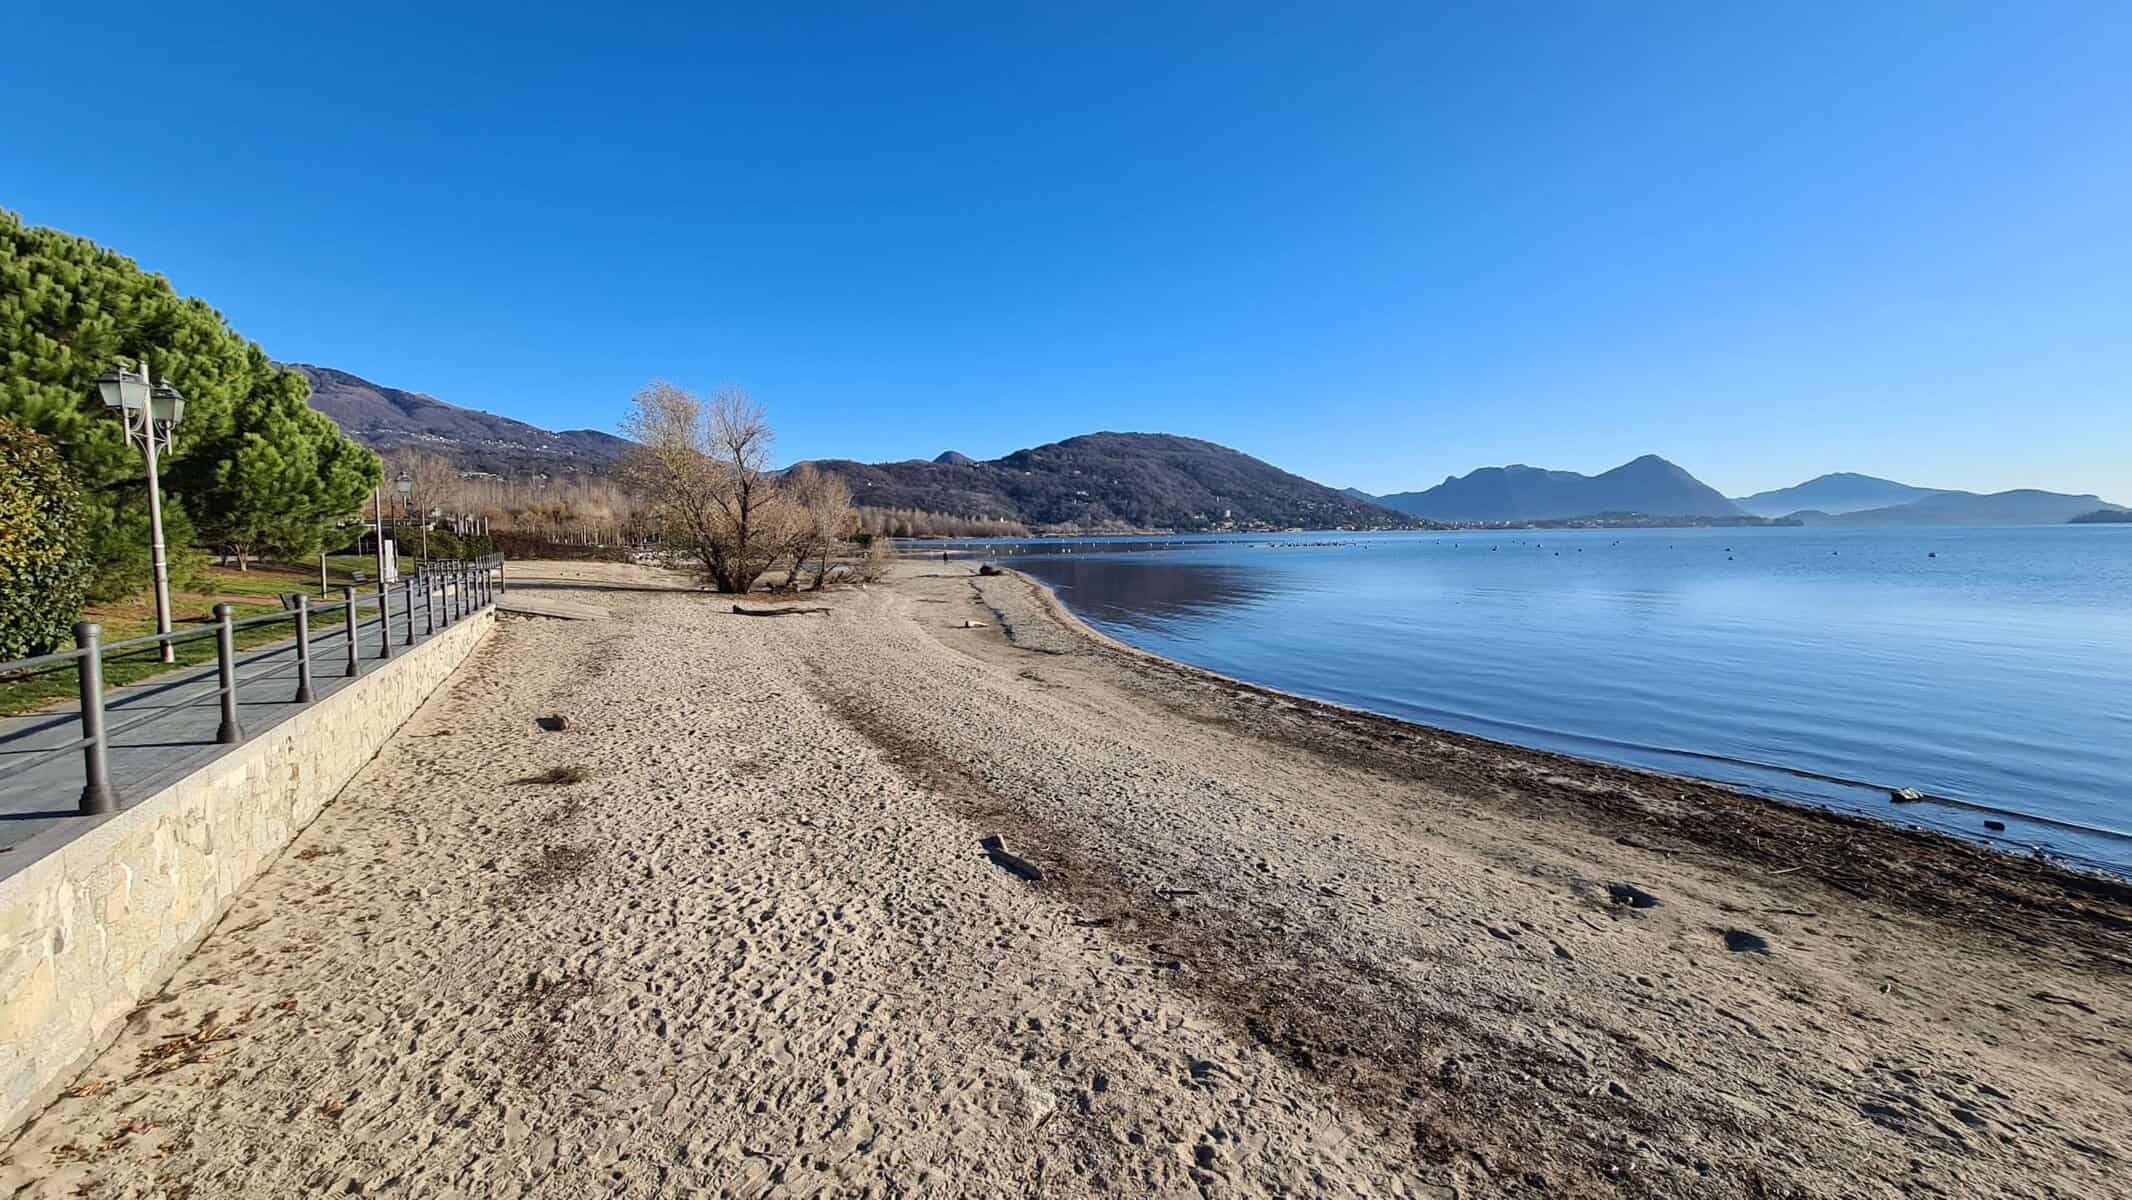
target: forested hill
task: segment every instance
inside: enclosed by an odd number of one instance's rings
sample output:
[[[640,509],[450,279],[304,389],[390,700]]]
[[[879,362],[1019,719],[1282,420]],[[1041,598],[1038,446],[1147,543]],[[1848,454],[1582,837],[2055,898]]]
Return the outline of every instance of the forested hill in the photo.
[[[410,446],[441,455],[463,470],[483,471],[506,476],[599,474],[609,472],[630,444],[617,436],[593,430],[548,431],[516,420],[450,404],[427,395],[379,385],[341,370],[304,364],[290,364],[311,382],[310,406],[333,418],[349,436],[378,452]]]
[[[860,505],[1016,521],[1034,528],[1153,529],[1408,527],[1422,522],[1280,470],[1234,449],[1175,435],[1101,432],[1027,449],[991,461],[919,461],[871,464],[842,460],[815,461],[814,467],[844,477]]]

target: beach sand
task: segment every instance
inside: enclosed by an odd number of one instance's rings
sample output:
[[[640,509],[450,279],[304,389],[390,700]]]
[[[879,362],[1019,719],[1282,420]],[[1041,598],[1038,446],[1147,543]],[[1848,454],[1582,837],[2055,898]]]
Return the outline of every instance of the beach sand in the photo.
[[[892,585],[831,594],[829,614],[754,618],[648,569],[513,563],[513,587],[593,618],[505,617],[496,633],[263,877],[73,1089],[0,1149],[0,1196],[586,1195],[2123,1196],[2132,1191],[2132,892],[1934,836],[1776,805],[1704,785],[1536,753],[1282,697],[1138,654],[1086,632],[1027,580],[908,562]],[[986,834],[1045,874],[1033,882],[986,856]],[[574,766],[583,782],[529,781]]]

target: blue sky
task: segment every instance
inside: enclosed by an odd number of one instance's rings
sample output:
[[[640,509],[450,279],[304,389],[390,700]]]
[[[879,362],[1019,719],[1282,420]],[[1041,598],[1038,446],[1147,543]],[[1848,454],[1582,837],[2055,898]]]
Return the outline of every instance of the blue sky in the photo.
[[[652,378],[743,386],[771,407],[783,457],[912,458],[952,447],[982,457],[1094,429],[1156,430],[1209,437],[1331,484],[1395,491],[1509,460],[1588,471],[1658,451],[1734,495],[1847,468],[1938,486],[2096,491],[2132,503],[2132,5],[2106,3],[866,6],[519,7],[41,5],[13,14],[0,141],[0,205],[124,250],[217,306],[269,351],[554,427],[612,428],[631,392]]]

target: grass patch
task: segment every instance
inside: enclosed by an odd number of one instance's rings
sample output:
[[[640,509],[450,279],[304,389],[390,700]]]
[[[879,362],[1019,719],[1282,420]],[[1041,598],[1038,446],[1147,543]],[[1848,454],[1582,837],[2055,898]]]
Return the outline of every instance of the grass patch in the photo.
[[[583,782],[591,777],[590,771],[582,765],[572,764],[549,768],[539,773],[513,780],[514,783],[547,785],[572,784]]]

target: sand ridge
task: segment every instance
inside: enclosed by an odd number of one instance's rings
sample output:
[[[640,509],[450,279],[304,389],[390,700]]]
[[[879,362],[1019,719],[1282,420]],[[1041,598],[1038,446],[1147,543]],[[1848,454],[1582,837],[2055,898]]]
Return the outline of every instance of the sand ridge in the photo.
[[[514,565],[514,586],[597,608],[604,619],[506,618],[495,636],[263,878],[75,1088],[0,1152],[0,1193],[211,1196],[324,1192],[429,1195],[2111,1195],[2132,1151],[2132,1060],[2118,932],[1975,934],[1908,906],[1653,833],[1627,838],[1499,776],[1446,774],[1348,745],[1358,734],[1300,703],[1150,662],[1076,631],[1024,580],[914,562],[888,587],[836,594],[829,614],[749,621],[713,598],[628,568]],[[999,869],[976,844],[991,832],[1047,870],[1034,885]],[[1580,786],[1647,787],[1541,758],[1520,761]],[[590,772],[581,784],[523,782],[573,763]],[[1622,882],[1659,899],[1655,908],[1616,901]]]

